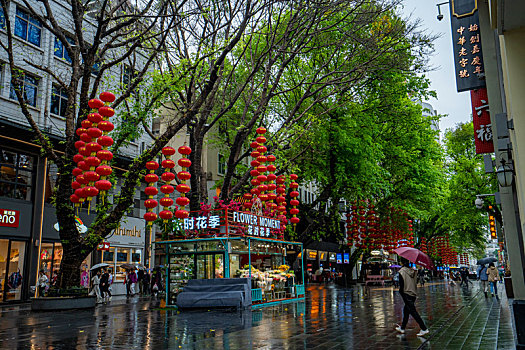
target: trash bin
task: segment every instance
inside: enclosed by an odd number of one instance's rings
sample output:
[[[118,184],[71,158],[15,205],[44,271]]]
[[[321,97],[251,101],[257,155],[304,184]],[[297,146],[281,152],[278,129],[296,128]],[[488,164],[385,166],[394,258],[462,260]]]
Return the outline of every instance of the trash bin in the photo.
[[[512,283],[512,278],[510,277],[504,277],[504,282],[507,298],[514,298],[513,288]]]

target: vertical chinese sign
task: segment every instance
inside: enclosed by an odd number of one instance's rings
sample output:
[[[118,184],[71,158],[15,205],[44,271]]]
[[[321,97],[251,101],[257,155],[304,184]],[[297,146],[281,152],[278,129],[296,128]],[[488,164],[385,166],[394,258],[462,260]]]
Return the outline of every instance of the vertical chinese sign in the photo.
[[[473,123],[475,134],[475,145],[477,154],[488,153],[493,153],[494,151],[492,128],[489,111],[487,92],[486,87],[474,90],[470,90],[473,116]]]
[[[494,152],[492,136],[492,128],[489,111],[489,106],[487,94],[484,71],[477,0],[450,0],[450,5],[453,46],[457,92],[471,91],[471,98],[476,150],[477,154]]]
[[[460,92],[485,87],[484,70],[483,65],[478,13],[476,0],[450,0],[451,20],[454,58],[456,77],[457,91]]]

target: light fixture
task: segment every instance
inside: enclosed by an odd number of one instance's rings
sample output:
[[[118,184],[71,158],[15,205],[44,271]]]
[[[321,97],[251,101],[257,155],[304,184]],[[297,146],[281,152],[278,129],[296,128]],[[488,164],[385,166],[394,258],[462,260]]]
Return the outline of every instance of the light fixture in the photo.
[[[511,186],[513,182],[513,171],[512,167],[508,164],[506,162],[503,158],[501,161],[501,165],[496,169],[496,173],[498,181],[500,185],[500,186],[505,187]]]
[[[450,3],[448,2],[441,2],[443,3],[436,4],[436,5],[438,9],[438,13],[437,17],[438,21],[441,21],[444,17],[445,16],[441,13],[441,9],[440,6],[443,5]]]

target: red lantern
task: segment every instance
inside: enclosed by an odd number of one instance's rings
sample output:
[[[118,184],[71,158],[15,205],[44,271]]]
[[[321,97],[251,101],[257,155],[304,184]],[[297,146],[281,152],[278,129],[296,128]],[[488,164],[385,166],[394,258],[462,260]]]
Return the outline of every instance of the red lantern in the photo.
[[[164,210],[159,213],[159,217],[165,221],[172,219],[173,215],[173,212],[169,210]]]
[[[190,191],[190,187],[188,185],[184,184],[178,184],[176,188],[178,192],[182,193],[186,193]]]
[[[96,172],[101,176],[108,176],[112,174],[112,169],[110,166],[106,165],[101,165],[96,168]]]
[[[269,172],[273,172],[277,169],[275,165],[271,164],[270,163],[267,167],[267,169]]]
[[[260,156],[261,155],[260,152],[254,151],[252,152],[251,153],[251,157],[256,158]]]
[[[289,187],[292,189],[297,189],[299,185],[297,184],[299,183],[293,182],[291,183],[290,183]]]
[[[88,104],[91,109],[98,109],[105,105],[104,104],[103,101],[102,101],[98,99],[92,99],[88,101]]]
[[[299,201],[295,199],[293,199],[290,201],[290,205],[293,206],[297,206],[299,205]]]
[[[159,168],[159,164],[155,161],[148,161],[146,164],[146,168],[149,170],[155,170]]]
[[[254,179],[251,180],[252,187],[253,186],[258,186],[260,184],[259,180],[258,180],[254,178]]]
[[[250,145],[251,148],[256,149],[260,146],[260,144],[254,141],[254,143],[253,141]]]
[[[104,117],[112,117],[115,113],[114,109],[108,106],[102,106],[104,107],[100,107],[98,111]]]
[[[293,180],[297,180],[298,178],[299,177],[295,174],[290,174],[290,179]]]
[[[260,143],[261,144],[265,143],[267,140],[264,136],[260,136],[256,138],[256,142]]]
[[[76,164],[77,163],[81,161],[84,160],[84,156],[80,154],[77,154],[73,156],[73,160]]]
[[[157,187],[151,186],[147,186],[144,191],[147,196],[153,196],[158,194],[158,190]]]
[[[93,139],[95,139],[101,136],[102,134],[102,130],[98,129],[100,128],[91,127],[89,129],[88,127],[87,134]]]
[[[99,144],[95,142],[91,142],[87,144],[86,143],[85,149],[91,153],[95,153],[101,150],[102,148],[103,147]]]
[[[256,160],[252,160],[250,164],[251,164],[252,167],[256,167],[260,166],[260,163]]]
[[[185,171],[182,171],[178,173],[177,176],[180,180],[189,180],[191,178],[191,174],[189,172]]]
[[[152,222],[156,220],[157,218],[157,214],[153,212],[146,212],[143,217],[148,222]]]
[[[256,133],[261,135],[266,133],[267,129],[266,131],[266,128],[262,127],[260,127],[256,129]]]
[[[99,96],[99,97],[102,101],[110,103],[115,101],[115,96],[113,93],[109,92],[102,92]]]
[[[276,161],[276,157],[273,155],[268,155],[267,157],[267,161],[270,162],[274,162]]]
[[[175,179],[175,174],[171,172],[166,172],[162,174],[161,177],[163,181],[167,182],[171,181]]]
[[[250,175],[253,177],[256,177],[261,174],[257,171],[258,170],[253,169],[250,171]]]
[[[169,159],[164,159],[161,164],[163,168],[166,168],[171,169],[175,167],[175,162],[173,160]]]
[[[179,166],[187,168],[191,166],[191,164],[192,164],[190,160],[186,158],[182,158],[178,160],[178,162]]]
[[[71,185],[72,189],[77,190],[75,189],[81,188],[81,184],[77,181],[73,181]]]
[[[190,201],[189,198],[185,197],[179,197],[176,199],[176,203],[180,206],[184,206],[188,205]]]
[[[90,166],[84,161],[81,161],[77,163],[77,166],[84,171],[86,171],[90,170]]]
[[[85,179],[86,179],[90,182],[94,182],[98,180],[99,180],[100,176],[96,172],[92,171],[88,171],[83,175]]]
[[[110,181],[106,180],[100,180],[95,183],[95,187],[100,191],[107,191],[112,187],[112,183]]]
[[[257,168],[257,172],[258,170],[261,174],[262,173],[266,172],[267,168],[267,167],[263,165],[259,165]]]
[[[262,194],[260,194],[259,197],[260,200],[263,201],[263,202],[268,200],[268,195],[264,193]]]
[[[174,187],[171,185],[163,185],[162,187],[161,185],[160,191],[165,194],[170,194],[174,191]]]
[[[74,194],[78,196],[80,198],[85,198],[87,197],[84,190],[86,188],[78,188],[80,189],[76,189]]]
[[[88,118],[89,121],[93,123],[98,123],[102,121],[103,120],[102,116],[98,113],[90,113],[87,118]]]
[[[88,131],[86,130],[88,129],[82,128],[78,128],[76,131],[76,133],[79,137],[80,136]]]
[[[300,219],[296,217],[292,217],[290,220],[292,224],[296,224],[299,223]]]
[[[152,199],[146,199],[144,202],[144,206],[147,208],[153,208],[157,207],[158,203],[156,200]]]
[[[80,197],[78,195],[74,194],[73,193],[70,197],[70,201],[75,204],[79,203],[80,201]]]
[[[257,157],[256,160],[261,163],[265,163],[267,159],[266,156],[262,155],[261,155]]]
[[[170,156],[174,155],[176,151],[175,150],[173,147],[167,146],[163,148],[162,147],[161,153],[166,156]]]
[[[104,136],[100,136],[97,141],[97,143],[103,147],[107,147],[111,146],[114,142],[113,138],[109,136],[105,135]]]
[[[115,129],[113,128],[115,127],[113,123],[109,121],[104,120],[99,123],[98,123],[97,127],[103,131],[106,132],[110,132]]]
[[[90,156],[85,159],[84,162],[91,167],[96,167],[101,164],[99,163],[101,162],[99,158]]]
[[[173,199],[172,199],[168,197],[164,197],[160,199],[160,205],[164,207],[168,207],[172,206],[174,202]]]
[[[97,158],[104,161],[110,161],[113,157],[113,155],[111,151],[107,150],[101,150],[97,152]]]
[[[261,153],[265,153],[267,151],[267,147],[266,146],[262,146],[262,145],[258,147],[257,146],[257,151]]]
[[[250,201],[253,197],[253,195],[249,193],[245,193],[243,196],[244,199],[248,201]]]
[[[87,130],[92,127],[92,122],[86,119],[81,122],[82,127],[86,129]]]
[[[75,143],[75,147],[77,150],[80,149],[80,148],[85,146],[85,142],[83,141],[76,141]]]
[[[180,148],[179,146],[178,152],[183,155],[187,155],[191,154],[191,148],[187,146],[181,146]]]
[[[189,212],[185,210],[178,210],[175,212],[175,216],[179,219],[183,219],[188,217],[189,216]]]
[[[295,215],[299,214],[299,209],[295,208],[291,208],[293,209],[290,209],[290,214]]]
[[[84,188],[84,192],[87,196],[88,199],[94,197],[98,195],[99,191],[96,187],[92,186],[88,186]]]
[[[267,175],[267,181],[275,181],[276,179],[276,175],[272,173],[271,173]],[[275,190],[275,187],[274,188]]]
[[[91,138],[87,133],[87,132],[84,133],[80,135],[80,140],[81,140],[87,143],[91,142]]]
[[[292,191],[290,194],[291,197],[294,198],[299,196],[299,193],[296,191]]]
[[[159,178],[158,177],[156,174],[148,174],[146,175],[145,176],[145,182],[149,183],[153,183],[158,181]]]
[[[258,175],[257,178],[258,181],[261,182],[265,182],[267,179],[268,178],[264,175]]]
[[[274,191],[276,189],[276,185],[272,183],[271,183],[266,186],[268,186],[268,190],[270,191]]]

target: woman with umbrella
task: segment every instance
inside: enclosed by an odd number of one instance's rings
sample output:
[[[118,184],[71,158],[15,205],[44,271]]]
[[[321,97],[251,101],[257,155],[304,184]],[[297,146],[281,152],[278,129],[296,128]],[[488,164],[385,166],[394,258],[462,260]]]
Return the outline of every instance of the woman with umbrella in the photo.
[[[429,331],[420,315],[416,310],[415,303],[417,296],[417,271],[409,267],[409,260],[428,268],[432,266],[430,259],[427,255],[414,248],[404,247],[396,248],[395,252],[400,256],[401,263],[403,266],[399,272],[399,281],[400,287],[399,292],[404,302],[403,315],[403,320],[401,325],[396,327],[397,331],[403,334],[405,333],[405,329],[409,319],[411,315],[419,325],[421,329],[417,335],[419,337],[423,336],[429,333]]]

